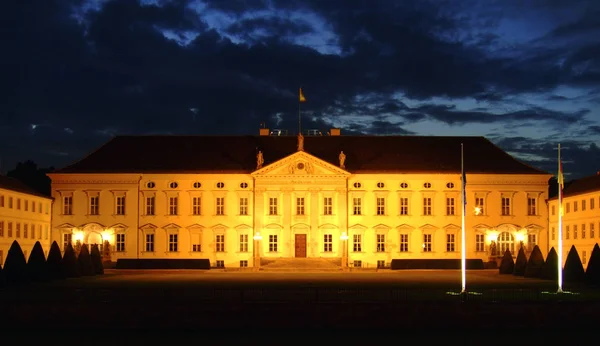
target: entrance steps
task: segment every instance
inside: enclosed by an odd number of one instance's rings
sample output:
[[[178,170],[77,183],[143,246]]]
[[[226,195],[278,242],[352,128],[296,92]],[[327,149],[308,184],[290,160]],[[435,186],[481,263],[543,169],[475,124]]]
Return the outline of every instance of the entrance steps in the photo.
[[[261,271],[274,272],[339,272],[343,271],[341,264],[341,258],[276,258],[272,259],[268,258],[261,258]]]

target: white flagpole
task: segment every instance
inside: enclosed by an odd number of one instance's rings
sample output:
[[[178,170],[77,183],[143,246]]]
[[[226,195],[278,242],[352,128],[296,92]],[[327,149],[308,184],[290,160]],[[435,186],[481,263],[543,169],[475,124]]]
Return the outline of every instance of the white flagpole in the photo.
[[[562,189],[564,184],[564,176],[562,170],[561,158],[560,153],[560,144],[558,144],[558,171],[559,169],[558,178],[558,202],[559,206],[558,225],[558,281],[558,293],[562,293],[563,281],[563,274],[562,269],[563,261],[562,222],[563,207],[562,202],[563,193]]]
[[[466,292],[466,242],[465,227],[466,205],[466,177],[464,169],[464,162],[463,145],[461,142],[461,169],[462,191],[462,221],[461,244],[461,269],[462,285],[462,289],[461,293]]]

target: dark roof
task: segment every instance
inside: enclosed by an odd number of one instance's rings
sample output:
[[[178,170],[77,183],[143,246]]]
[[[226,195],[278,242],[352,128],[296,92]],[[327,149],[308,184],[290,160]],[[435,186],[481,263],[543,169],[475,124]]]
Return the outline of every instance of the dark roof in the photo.
[[[212,172],[235,173],[249,173],[255,171],[257,151],[262,150],[266,166],[297,151],[297,136],[152,136],[118,136],[76,163],[56,171],[56,173],[206,173]],[[461,143],[464,143],[465,170],[470,173],[548,174],[518,161],[483,137],[390,136],[326,136],[312,137],[306,136],[303,149],[307,152],[338,167],[340,151],[344,151],[346,158],[346,170],[352,173],[372,173],[383,172],[406,173],[426,172],[437,173],[459,173],[461,168]]]
[[[0,188],[26,194],[32,195],[49,199],[52,198],[39,192],[25,184],[20,181],[20,180],[2,175],[0,175]]]
[[[564,197],[572,196],[589,192],[600,191],[600,174],[590,176],[571,181],[570,183],[566,184],[564,191]]]

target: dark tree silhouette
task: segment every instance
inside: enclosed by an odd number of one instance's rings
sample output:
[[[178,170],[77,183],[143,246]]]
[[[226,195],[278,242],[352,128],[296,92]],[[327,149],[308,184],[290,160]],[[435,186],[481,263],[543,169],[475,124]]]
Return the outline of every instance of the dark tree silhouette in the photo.
[[[524,276],[528,278],[541,278],[542,274],[543,267],[545,262],[544,261],[543,255],[538,246],[536,245],[532,251],[528,260]]]
[[[506,249],[501,262],[499,270],[499,274],[512,274],[514,271],[514,263],[511,252],[507,249]]]
[[[55,169],[52,167],[45,169],[39,168],[35,162],[29,160],[24,162],[19,162],[13,170],[7,172],[6,176],[14,178],[20,181],[26,185],[44,195],[50,196],[51,192],[51,179],[45,174],[51,172]]]
[[[527,264],[527,258],[524,251],[524,248],[521,246],[518,253],[514,268],[513,275],[518,276],[524,276],[526,270]]]
[[[91,260],[93,267],[94,273],[97,275],[102,275],[104,274],[104,270],[102,262],[102,258],[97,244],[93,244],[91,250]]]
[[[586,270],[585,277],[587,283],[594,285],[600,285],[600,247],[597,242],[594,247]]]
[[[62,255],[59,246],[55,240],[51,245],[46,264],[49,278],[53,280],[60,279],[64,279],[66,278],[62,263]]]
[[[66,278],[76,278],[81,276],[78,265],[74,250],[72,244],[68,244],[65,250],[62,261],[62,269],[64,273]]]
[[[35,282],[46,281],[48,278],[47,264],[44,252],[40,242],[38,240],[34,246],[31,252],[28,262],[27,261],[28,272],[30,280]]]
[[[6,282],[9,285],[16,285],[23,284],[28,282],[28,276],[27,263],[23,252],[18,242],[14,240],[8,252],[3,270]]]
[[[558,281],[558,256],[554,247],[552,247],[547,257],[542,270],[542,279]]]
[[[565,282],[572,282],[574,283],[579,282],[583,282],[585,279],[585,272],[581,261],[575,246],[573,245],[568,253],[567,257],[563,271],[563,278]]]
[[[79,271],[82,276],[91,276],[95,275],[94,270],[91,259],[88,249],[88,245],[84,243],[81,247],[78,257],[78,259]]]

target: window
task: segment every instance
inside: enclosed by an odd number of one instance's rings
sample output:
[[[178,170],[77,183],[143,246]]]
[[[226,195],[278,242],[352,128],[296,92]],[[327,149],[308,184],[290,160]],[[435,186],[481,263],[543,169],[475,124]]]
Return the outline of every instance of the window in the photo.
[[[360,182],[356,182],[353,184],[354,188],[361,188],[361,186],[362,186]]]
[[[150,183],[149,181],[146,185],[146,187],[151,189],[155,187],[155,183],[150,181]]]
[[[145,237],[145,251],[148,252],[154,252],[154,235],[153,233],[151,234],[146,234]]]
[[[578,239],[578,227],[577,225],[573,225],[573,237],[574,239]]]
[[[201,242],[201,233],[193,233],[192,235],[191,233],[192,252],[200,252],[202,251]]]
[[[224,252],[225,250],[225,238],[224,234],[217,234],[216,237],[216,252]]]
[[[484,252],[485,250],[485,235],[483,234],[476,234],[476,252]]]
[[[246,182],[242,182],[241,184],[240,182],[240,188],[245,189],[249,186],[248,185]]]
[[[35,225],[33,224],[31,224],[30,229],[31,233],[30,231],[30,237],[31,239],[35,239]]]
[[[454,187],[454,183],[450,182],[446,184],[446,187],[450,189],[453,189]]]
[[[195,215],[201,215],[201,197],[193,197],[192,200],[192,214]]]
[[[578,203],[579,202],[575,201],[573,203],[573,212],[577,212],[578,210]]]
[[[15,229],[16,234],[16,238],[20,238],[21,236],[21,224],[17,222],[16,225],[16,231]]]
[[[423,252],[432,252],[432,235],[430,234],[423,234]]]
[[[484,215],[485,213],[484,202],[484,198],[482,197],[476,197],[475,200],[475,215]]]
[[[67,196],[63,197],[63,214],[66,215],[72,215],[72,211],[73,197],[71,196]]]
[[[178,187],[178,183],[176,182],[171,182],[169,185],[170,188],[172,189],[176,189]]]
[[[221,189],[224,188],[224,183],[222,182],[218,182],[217,184],[217,188]]]
[[[570,239],[570,226],[566,226],[565,238],[568,239]]]
[[[29,211],[29,202],[28,200],[24,200],[24,211]]]
[[[447,234],[446,241],[446,251],[449,252],[454,252],[455,250],[455,234]]]
[[[377,197],[376,200],[376,210],[377,214],[375,215],[385,215],[385,198],[381,197]]]
[[[178,213],[178,197],[169,197],[169,215],[177,215]]]
[[[359,268],[362,267],[362,261],[360,260],[354,260],[353,263],[353,267]]]
[[[276,197],[270,197],[269,200],[269,215],[278,215],[278,206],[277,202],[278,202]]]
[[[40,201],[38,204],[38,212],[41,213],[43,212],[42,208],[42,204]]]
[[[240,268],[244,268],[248,267],[248,261],[246,260],[240,260]]]
[[[278,239],[277,235],[269,235],[269,252],[277,252],[278,250]]]
[[[4,221],[0,221],[0,237],[4,237]]]
[[[169,252],[178,252],[178,234],[169,234]]]
[[[12,227],[13,226],[12,222],[8,222],[7,225],[7,235],[8,237],[12,237],[13,236]]]
[[[595,227],[594,223],[590,223],[590,238],[595,238],[595,232],[594,225]]]
[[[217,197],[216,200],[216,215],[224,215],[224,209],[225,205],[224,201],[224,197]]]
[[[581,231],[581,235],[582,239],[586,239],[586,225],[584,224],[582,224]],[[583,210],[583,204],[582,206],[582,212]]]
[[[377,268],[385,268],[385,260],[377,260]]]
[[[224,260],[216,260],[216,267],[218,268],[222,268],[226,267],[224,265]]]
[[[556,231],[554,227],[552,227],[551,232],[551,240],[553,240],[554,241],[556,237]]]
[[[9,197],[8,200],[8,208],[12,209],[13,207],[13,197]]]
[[[533,249],[537,244],[537,238],[536,234],[528,234],[527,238],[528,244],[528,250],[530,251],[534,250]]]
[[[28,224],[24,224],[23,227],[23,236],[26,240],[27,239],[29,234],[28,233]]]
[[[514,238],[512,234],[508,232],[503,232],[499,234],[497,239],[498,247],[500,254],[504,254],[508,249],[514,256],[515,252],[515,249]]]
[[[116,251],[119,252],[124,252],[125,250],[125,234],[123,233],[117,233],[116,236]]]
[[[146,215],[155,215],[155,197],[153,196],[146,198]]]
[[[400,198],[400,215],[408,215],[409,208],[408,203],[408,198],[404,197]]]
[[[507,216],[511,215],[511,201],[509,197],[502,197],[501,202],[501,215],[503,216]]]
[[[303,197],[300,197],[296,198],[296,215],[305,215],[305,200]]]
[[[332,235],[330,234],[324,234],[323,251],[326,252],[332,252]]]
[[[90,196],[89,203],[90,209],[89,211],[90,215],[99,215],[99,196],[92,196],[91,198]]]
[[[385,187],[385,184],[382,182],[378,182],[377,184],[377,188],[380,188],[381,189]]]
[[[423,200],[423,215],[432,215],[432,199],[429,197],[425,197]]]
[[[332,208],[333,204],[332,202],[333,198],[331,197],[324,197],[324,210],[323,214],[326,215],[332,215]]]
[[[455,198],[446,198],[446,215],[455,215]]]
[[[400,234],[400,238],[399,251],[402,252],[408,252],[409,246],[409,235],[407,234]]]
[[[21,209],[21,199],[19,198],[17,198],[16,209],[19,210]]]
[[[556,210],[556,209],[554,205],[551,207],[551,213],[554,217]]]
[[[377,244],[376,251],[379,252],[385,252],[385,235],[383,234],[377,234],[376,237],[376,246]]]
[[[362,213],[362,207],[361,209],[362,199],[360,198],[353,198],[353,215],[361,215]]]
[[[570,211],[570,204],[571,203],[567,202],[565,208],[565,210],[566,208],[565,213],[569,213]]]
[[[240,209],[239,211],[240,215],[248,215],[248,198],[246,197],[241,197],[239,201],[240,205]]]
[[[117,206],[116,210],[116,214],[119,215],[125,215],[125,196],[118,196],[116,199],[116,206]]]
[[[72,235],[71,233],[67,233],[63,235],[63,252],[68,246],[68,245],[72,244]]]
[[[423,184],[424,188],[431,188],[431,183],[427,182]]]
[[[248,252],[248,234],[240,234],[239,241],[239,251],[242,252]]]
[[[595,199],[591,198],[590,199],[590,209],[595,209]]]
[[[582,200],[581,203],[582,201],[581,206],[581,210],[584,211],[586,210],[586,200]]]
[[[528,215],[531,216],[537,215],[536,204],[536,198],[528,197],[527,202],[527,207]]]
[[[587,253],[584,249],[584,251],[582,251],[582,264],[584,264],[584,266],[587,262]]]
[[[47,240],[48,240],[49,236],[49,228],[48,230],[49,226],[47,225],[45,225],[44,235],[44,239]]]
[[[5,199],[4,195],[0,195],[0,207],[4,207],[5,205]]]
[[[194,182],[193,185],[193,187],[197,189],[201,188],[202,184],[199,182]]]
[[[361,252],[362,250],[362,243],[361,238],[362,238],[361,234],[354,234],[353,237],[353,252]]]
[[[406,189],[408,188],[408,184],[404,182],[400,184],[400,186],[402,189]]]

